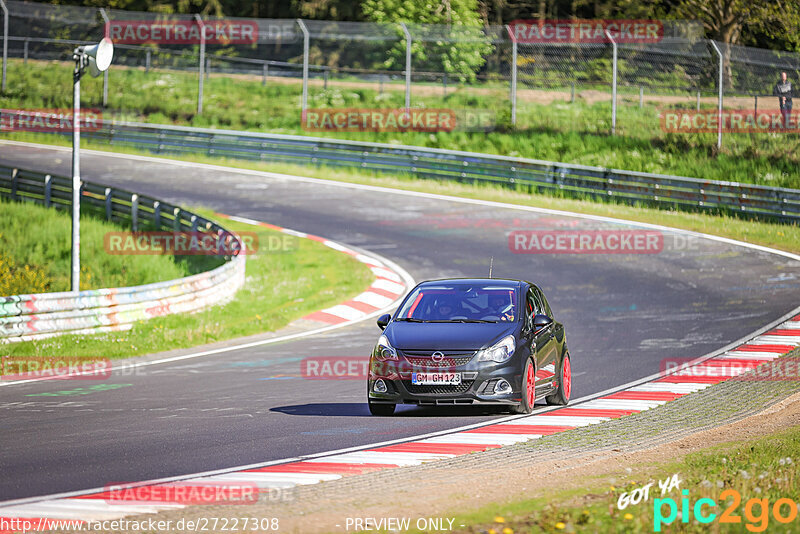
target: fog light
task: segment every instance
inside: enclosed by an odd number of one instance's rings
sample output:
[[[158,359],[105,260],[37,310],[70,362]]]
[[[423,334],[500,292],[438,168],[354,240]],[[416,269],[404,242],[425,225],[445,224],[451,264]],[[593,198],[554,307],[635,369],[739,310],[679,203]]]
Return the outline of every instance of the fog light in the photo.
[[[500,379],[495,386],[495,394],[508,394],[512,392],[511,384],[505,379]]]
[[[376,380],[373,386],[373,391],[377,393],[382,393],[380,394],[386,393],[388,389],[386,384],[383,379],[379,379],[377,380]]]

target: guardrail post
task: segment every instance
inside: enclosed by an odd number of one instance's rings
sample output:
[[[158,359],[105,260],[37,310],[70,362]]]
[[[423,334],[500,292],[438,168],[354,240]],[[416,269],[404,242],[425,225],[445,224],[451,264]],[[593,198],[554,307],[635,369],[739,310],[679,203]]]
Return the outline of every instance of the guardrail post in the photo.
[[[723,55],[714,40],[710,40],[712,47],[719,57],[718,74],[718,132],[717,147],[720,151],[722,143],[722,121],[723,99]]]
[[[696,110],[699,111],[700,109],[700,91],[697,91],[696,98]]]
[[[211,62],[210,58],[206,57],[205,70],[205,79],[208,80],[210,75],[211,66]]]
[[[302,86],[302,90],[301,111],[304,117],[307,109],[308,91],[309,61],[309,41],[310,37],[307,28],[302,19],[297,19],[297,23],[303,35],[303,64],[302,73],[303,77]]]
[[[153,207],[154,211],[154,223],[156,230],[160,230],[161,226],[161,203],[158,201],[154,201]]]
[[[105,198],[105,205],[106,218],[109,222],[112,220],[113,210],[112,212],[113,204],[113,190],[107,187],[104,192]]]
[[[49,174],[45,176],[44,191],[44,205],[49,208],[51,204],[52,182],[52,178]]]
[[[405,108],[407,111],[410,107],[411,81],[411,56],[412,38],[405,23],[401,22],[400,24],[406,40],[406,47],[405,76],[406,80],[405,97]]]
[[[611,134],[615,136],[616,130],[617,93],[617,64],[618,55],[617,44],[610,34],[610,31],[606,30],[606,35],[612,45],[613,58],[612,65],[612,115]]]
[[[266,86],[267,83],[267,79],[269,71],[269,64],[265,61],[262,65],[262,86]]]
[[[506,25],[505,27],[511,39],[512,45],[511,77],[510,84],[511,116],[511,124],[516,126],[517,96],[517,69],[518,47],[517,41],[509,25]]]
[[[12,200],[17,200],[18,178],[19,169],[12,169],[11,180],[11,196]]]
[[[173,232],[180,232],[181,228],[181,210],[178,206],[173,209]]]
[[[103,108],[107,108],[108,96],[108,68],[103,73],[103,95],[102,104]],[[104,37],[109,37],[110,23],[109,17],[108,17],[104,8],[99,8],[99,12],[104,20]]]
[[[131,199],[131,217],[132,231],[134,232],[138,231],[138,218],[139,198],[137,194],[132,194]]]
[[[151,50],[147,50],[146,52],[145,61],[145,65],[146,73],[150,73],[149,72],[151,65]]]
[[[29,40],[30,39],[26,38],[23,43],[23,55],[24,63],[26,66],[28,62],[29,50]]]
[[[4,1],[0,0],[0,6],[3,11],[3,29],[2,74],[2,91],[5,92],[7,87],[7,61],[8,39],[8,25],[9,13],[6,5]]]
[[[205,61],[205,26],[199,14],[195,14],[195,19],[200,29],[200,52],[198,66],[199,77],[198,88],[198,92],[197,113],[198,115],[202,114],[203,102],[204,78],[204,72],[203,72]]]

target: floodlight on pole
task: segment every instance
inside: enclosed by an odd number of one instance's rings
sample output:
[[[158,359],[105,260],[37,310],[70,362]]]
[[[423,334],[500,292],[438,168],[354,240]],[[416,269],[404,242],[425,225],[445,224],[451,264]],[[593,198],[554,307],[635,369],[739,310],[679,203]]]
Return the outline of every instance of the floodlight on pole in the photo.
[[[81,186],[80,171],[80,80],[87,68],[92,76],[97,77],[109,68],[113,58],[113,43],[109,38],[104,38],[98,43],[93,45],[77,47],[72,54],[75,61],[75,68],[73,74],[73,126],[72,177],[72,235],[71,258],[71,291],[80,292],[80,227],[79,223]]]

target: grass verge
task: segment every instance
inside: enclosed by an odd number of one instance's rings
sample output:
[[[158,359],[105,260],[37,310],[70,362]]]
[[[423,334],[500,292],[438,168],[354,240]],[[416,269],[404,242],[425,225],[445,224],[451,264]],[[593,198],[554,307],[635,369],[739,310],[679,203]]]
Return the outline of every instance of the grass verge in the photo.
[[[797,515],[797,481],[800,476],[800,426],[755,439],[735,441],[689,454],[679,461],[632,466],[600,482],[595,476],[576,482],[583,490],[550,491],[546,498],[512,499],[507,502],[491,504],[472,512],[455,514],[455,525],[465,524],[468,528],[455,531],[495,534],[558,532],[613,532],[636,533],[660,531],[696,533],[717,532],[796,532],[800,522],[797,518],[784,525],[774,518],[773,506],[781,499],[790,499],[781,503],[782,516]],[[623,494],[629,495],[651,482],[649,500],[619,508],[618,502]],[[655,516],[669,518],[670,506],[664,502],[671,498],[676,502],[676,511],[680,514],[683,497],[688,498],[685,516],[676,517],[669,527],[665,522],[656,529]],[[708,500],[702,508],[704,516],[716,512],[716,518],[707,525],[697,521],[694,514],[695,504],[701,499],[711,499],[717,506],[711,509]],[[662,498],[658,482],[671,479],[676,473],[680,481],[679,488],[665,493]],[[740,518],[738,524],[721,523],[721,513],[727,509]],[[760,503],[749,504],[750,499],[765,500],[769,507],[763,508]],[[737,504],[734,492],[742,498]]]
[[[451,85],[446,92],[423,85],[414,86],[412,107],[453,110],[458,114],[490,117],[479,131],[399,132],[367,132],[307,131],[302,128],[299,106],[301,87],[300,80],[272,77],[264,87],[258,77],[214,74],[205,82],[203,114],[196,114],[197,73],[138,69],[114,66],[110,74],[110,97],[104,116],[159,123],[279,133],[302,134],[453,149],[601,166],[612,168],[796,188],[800,187],[799,139],[796,133],[726,134],[722,151],[717,151],[715,134],[682,134],[662,132],[659,113],[668,108],[693,108],[694,102],[654,95],[641,107],[622,97],[618,111],[617,135],[611,136],[610,98],[597,102],[595,90],[578,93],[575,103],[566,102],[564,93],[521,89],[518,94],[517,126],[511,126],[507,87]],[[11,59],[8,66],[9,87],[2,99],[2,107],[29,109],[71,109],[71,95],[63,89],[70,84],[72,67],[69,63]],[[386,91],[376,88],[376,84],[360,81],[332,80],[326,89],[315,80],[310,84],[309,108],[404,108],[404,94],[400,85],[388,85]],[[86,77],[82,83],[82,105],[97,108],[102,100],[102,80]],[[748,110],[751,102],[731,104]],[[713,109],[713,102],[703,102],[705,109]]]
[[[34,293],[70,291],[71,234],[71,215],[64,211],[48,208],[31,203],[19,203],[0,199],[0,295],[12,295]],[[192,264],[185,261],[176,262],[170,256],[123,256],[107,254],[104,249],[104,235],[108,232],[118,232],[124,230],[122,226],[87,216],[81,216],[81,276],[80,285],[82,290],[140,285],[184,277],[194,272]]]
[[[89,358],[122,358],[183,348],[277,330],[294,320],[314,311],[336,304],[363,291],[372,280],[372,274],[366,266],[349,256],[307,239],[294,238],[279,250],[261,250],[247,258],[245,285],[230,302],[192,314],[171,315],[137,323],[128,331],[88,336],[64,336],[3,346],[2,351],[10,356],[75,356]],[[277,237],[286,235],[269,229],[225,220],[222,225],[234,231],[250,231],[258,233],[258,242],[262,245]],[[212,220],[216,218],[210,210],[196,209],[194,211]]]

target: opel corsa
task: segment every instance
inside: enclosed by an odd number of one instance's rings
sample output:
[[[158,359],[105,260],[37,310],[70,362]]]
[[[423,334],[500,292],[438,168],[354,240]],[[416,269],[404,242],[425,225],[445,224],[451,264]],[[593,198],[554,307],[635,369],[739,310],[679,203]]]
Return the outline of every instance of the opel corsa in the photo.
[[[434,405],[459,405],[482,404],[506,405],[514,413],[530,413],[536,400],[544,398],[548,404],[567,405],[571,392],[571,365],[563,325],[557,321],[541,289],[528,281],[498,279],[445,279],[422,282],[408,294],[393,316],[387,314],[378,318],[378,325],[383,331],[371,354],[367,386],[369,408],[372,415],[393,415],[397,404]]]

